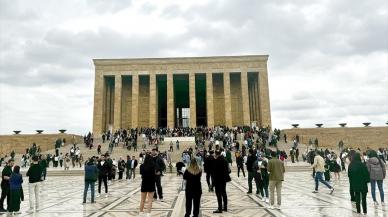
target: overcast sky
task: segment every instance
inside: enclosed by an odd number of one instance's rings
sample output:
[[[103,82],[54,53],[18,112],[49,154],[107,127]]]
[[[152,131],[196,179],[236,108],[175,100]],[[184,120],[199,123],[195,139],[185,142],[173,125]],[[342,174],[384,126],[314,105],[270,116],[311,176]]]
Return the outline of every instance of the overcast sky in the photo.
[[[167,0],[131,0],[110,1],[102,0],[30,1],[0,0],[0,134],[10,134],[14,130],[21,130],[25,133],[32,133],[39,128],[51,133],[63,128],[73,133],[84,133],[92,128],[94,76],[92,58],[126,58],[266,54],[270,55],[268,66],[273,127],[290,128],[291,123],[298,123],[303,127],[313,127],[315,123],[322,123],[326,126],[336,126],[343,121],[350,126],[361,126],[364,121],[376,126],[384,126],[388,119],[388,0],[325,0],[319,1],[303,0],[287,1],[269,0],[265,1],[247,0]]]

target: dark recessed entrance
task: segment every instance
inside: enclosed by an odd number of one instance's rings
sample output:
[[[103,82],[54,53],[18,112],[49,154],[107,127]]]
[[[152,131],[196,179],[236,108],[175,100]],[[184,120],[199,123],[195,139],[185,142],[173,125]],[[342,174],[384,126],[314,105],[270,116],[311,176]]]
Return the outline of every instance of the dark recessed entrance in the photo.
[[[181,74],[177,75],[173,75],[174,95],[174,108],[176,112],[175,113],[175,126],[178,127],[189,127],[190,119],[190,113],[189,92],[189,75],[187,74]]]

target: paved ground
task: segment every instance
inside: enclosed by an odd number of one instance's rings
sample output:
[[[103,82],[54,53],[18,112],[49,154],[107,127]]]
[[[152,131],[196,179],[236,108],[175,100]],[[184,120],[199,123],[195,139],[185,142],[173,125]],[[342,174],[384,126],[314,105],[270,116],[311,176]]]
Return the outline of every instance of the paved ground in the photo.
[[[336,190],[333,195],[329,195],[329,190],[322,185],[319,194],[311,194],[314,184],[309,172],[287,172],[283,189],[282,207],[281,211],[268,209],[266,204],[256,195],[247,195],[247,179],[242,177],[238,178],[233,171],[232,182],[228,183],[227,187],[229,206],[229,212],[218,215],[212,213],[216,208],[216,198],[214,193],[207,192],[205,177],[202,178],[203,192],[201,203],[201,216],[205,217],[216,216],[234,216],[249,217],[272,216],[342,216],[353,216],[355,208],[349,200],[347,177],[343,177],[340,182],[334,182]],[[24,184],[26,199],[22,204],[22,216],[45,216],[49,217],[62,216],[88,216],[92,217],[103,216],[137,216],[140,196],[140,179],[139,175],[134,181],[115,182],[109,186],[110,195],[106,197],[102,196],[96,199],[97,203],[82,205],[83,176],[68,176],[64,177],[56,176],[50,177],[42,184],[41,207],[36,214],[26,213],[29,205],[28,198],[28,185]],[[181,177],[177,177],[173,174],[167,174],[162,179],[165,202],[157,201],[153,203],[152,216],[173,216],[182,217],[184,213],[184,192],[179,192],[178,187],[181,182]],[[368,216],[388,216],[388,205],[384,208],[373,206],[371,197],[369,193],[368,198]],[[385,181],[385,189],[388,189],[388,185]]]

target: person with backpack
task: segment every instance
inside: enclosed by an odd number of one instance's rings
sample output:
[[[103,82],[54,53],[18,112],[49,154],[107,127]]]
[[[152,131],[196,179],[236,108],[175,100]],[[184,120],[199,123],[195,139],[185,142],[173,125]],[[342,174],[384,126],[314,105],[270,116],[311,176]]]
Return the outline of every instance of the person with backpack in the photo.
[[[366,164],[367,166],[368,171],[370,174],[371,193],[374,203],[375,206],[379,205],[376,199],[375,189],[376,191],[376,183],[377,185],[379,190],[381,202],[381,205],[384,206],[384,197],[383,180],[385,179],[386,175],[386,167],[383,161],[378,156],[376,152],[377,151],[371,150],[368,155],[369,158]]]
[[[91,203],[95,203],[95,183],[97,180],[98,175],[99,171],[97,167],[94,163],[94,158],[92,158],[88,160],[85,166],[85,184],[83,196],[83,201],[84,205],[86,202],[86,198],[89,186],[90,186],[91,192]]]

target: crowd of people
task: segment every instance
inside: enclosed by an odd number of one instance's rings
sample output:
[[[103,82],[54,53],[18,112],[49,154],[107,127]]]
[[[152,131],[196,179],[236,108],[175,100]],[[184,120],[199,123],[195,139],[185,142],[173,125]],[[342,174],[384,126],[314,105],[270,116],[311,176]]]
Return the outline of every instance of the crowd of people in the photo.
[[[164,201],[162,178],[167,168],[172,166],[171,152],[180,148],[179,140],[169,144],[169,150],[164,152],[159,151],[158,145],[164,136],[195,136],[195,147],[182,150],[181,160],[176,163],[177,175],[182,176],[182,188],[185,192],[186,202],[186,211],[185,216],[199,216],[202,192],[201,176],[205,175],[208,192],[214,192],[217,199],[217,208],[214,213],[228,212],[228,200],[227,183],[232,180],[231,176],[233,165],[237,167],[237,177],[246,179],[248,186],[247,195],[255,192],[270,209],[281,209],[282,187],[285,170],[285,161],[290,157],[292,162],[299,162],[299,143],[298,138],[293,138],[293,145],[288,156],[284,150],[279,150],[273,140],[279,141],[281,135],[279,129],[272,133],[265,128],[220,128],[155,129],[149,128],[126,130],[119,130],[112,134],[108,132],[102,135],[103,144],[107,141],[109,146],[108,152],[101,154],[101,143],[97,147],[98,155],[90,157],[85,162],[78,146],[72,145],[68,153],[62,154],[56,146],[55,154],[42,154],[39,147],[34,144],[27,150],[21,161],[21,167],[29,167],[27,174],[29,183],[29,196],[30,212],[39,209],[39,183],[46,179],[47,168],[50,164],[54,167],[84,166],[85,173],[84,182],[83,204],[87,202],[87,194],[90,188],[91,194],[91,203],[95,203],[97,198],[102,196],[109,197],[109,183],[120,181],[128,180],[135,179],[136,169],[140,164],[141,185],[140,216],[150,216],[153,201],[158,199]],[[388,149],[372,150],[368,148],[365,152],[344,147],[340,152],[311,148],[301,155],[303,160],[311,164],[313,179],[315,183],[313,193],[319,193],[320,182],[328,188],[328,193],[332,195],[335,190],[332,180],[332,173],[335,181],[339,181],[341,172],[346,172],[350,185],[349,191],[351,200],[355,205],[358,213],[367,213],[366,198],[369,183],[375,207],[379,205],[376,196],[376,184],[380,194],[380,203],[384,206],[384,196],[383,181],[386,175],[385,165],[388,158]],[[22,184],[23,179],[20,173],[20,167],[14,164],[14,157],[7,161],[2,173],[0,208],[0,212],[20,213],[20,204],[24,199]],[[136,146],[138,136],[144,137],[150,143],[142,149],[138,157],[127,155],[125,159],[121,157],[117,160],[110,157],[113,149],[121,144],[126,148]],[[93,146],[93,136],[89,133],[84,139],[85,144],[88,148]],[[238,135],[243,132],[242,145],[238,141]],[[7,198],[7,209],[4,209],[4,202]],[[94,186],[98,187],[96,196]]]

